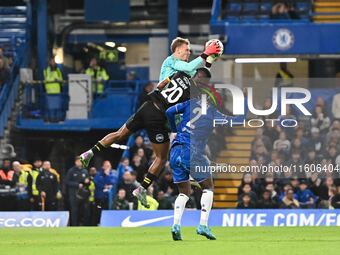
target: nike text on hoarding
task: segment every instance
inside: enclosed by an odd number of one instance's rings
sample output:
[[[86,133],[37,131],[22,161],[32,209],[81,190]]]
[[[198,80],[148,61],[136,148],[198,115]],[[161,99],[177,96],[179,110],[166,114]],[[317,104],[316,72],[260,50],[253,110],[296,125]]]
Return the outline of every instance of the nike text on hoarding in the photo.
[[[331,213],[325,213],[320,215],[312,214],[307,215],[303,214],[293,213],[284,214],[282,213],[278,213],[273,216],[271,225],[275,227],[286,226],[296,227],[297,226],[340,226],[340,214],[329,212]],[[260,226],[264,226],[268,225],[267,220],[267,213],[233,213],[223,214],[223,219],[222,226],[227,227],[245,227]]]

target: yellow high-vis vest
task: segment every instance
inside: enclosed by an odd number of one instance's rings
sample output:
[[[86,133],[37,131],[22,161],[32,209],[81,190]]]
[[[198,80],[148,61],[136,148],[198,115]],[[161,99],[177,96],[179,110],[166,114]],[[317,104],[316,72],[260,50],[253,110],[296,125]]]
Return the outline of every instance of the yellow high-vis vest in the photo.
[[[48,66],[44,71],[45,89],[47,94],[60,94],[61,92],[61,83],[59,82],[53,82],[55,81],[59,81],[63,80],[62,74],[59,68],[54,69],[56,70],[51,70],[50,66],[49,68]]]
[[[104,84],[103,82],[99,82],[98,80],[102,80],[106,81],[110,78],[109,77],[104,68],[103,68],[100,67],[95,70],[92,68],[87,68],[85,72],[85,74],[89,75],[91,77],[92,81],[92,89],[94,93],[101,94],[104,92]]]

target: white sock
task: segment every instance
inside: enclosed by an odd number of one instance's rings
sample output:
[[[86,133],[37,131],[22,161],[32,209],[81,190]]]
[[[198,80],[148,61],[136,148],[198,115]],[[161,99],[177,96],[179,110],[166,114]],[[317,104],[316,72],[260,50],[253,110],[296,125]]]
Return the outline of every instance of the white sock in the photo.
[[[213,191],[212,191],[208,189],[204,189],[202,193],[201,202],[201,212],[200,225],[204,225],[207,226],[208,224],[208,220],[210,212],[212,207],[213,199]]]
[[[180,193],[176,199],[175,201],[174,208],[174,225],[176,224],[180,225],[181,224],[181,220],[186,204],[189,199],[189,197],[182,193]]]

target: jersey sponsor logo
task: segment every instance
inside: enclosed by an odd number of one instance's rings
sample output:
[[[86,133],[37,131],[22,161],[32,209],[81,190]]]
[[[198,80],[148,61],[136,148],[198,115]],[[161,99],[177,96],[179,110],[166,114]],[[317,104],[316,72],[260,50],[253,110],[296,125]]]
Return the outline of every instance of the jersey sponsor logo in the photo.
[[[162,134],[157,134],[156,136],[156,140],[157,142],[161,142],[164,141],[164,135]]]
[[[173,216],[167,216],[155,218],[145,220],[137,221],[131,221],[131,216],[128,216],[122,221],[121,226],[124,227],[139,227],[147,225],[153,223],[162,221],[168,219],[173,218]]]

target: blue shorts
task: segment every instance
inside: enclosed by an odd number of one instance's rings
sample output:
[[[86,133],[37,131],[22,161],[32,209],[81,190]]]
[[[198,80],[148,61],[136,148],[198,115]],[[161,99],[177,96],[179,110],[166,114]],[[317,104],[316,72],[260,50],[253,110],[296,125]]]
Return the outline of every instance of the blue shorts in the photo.
[[[186,182],[190,180],[190,176],[199,183],[211,177],[210,171],[206,171],[210,165],[209,159],[205,155],[199,154],[194,155],[190,153],[190,147],[182,144],[176,144],[171,147],[170,153],[170,166],[172,170],[174,183]]]

